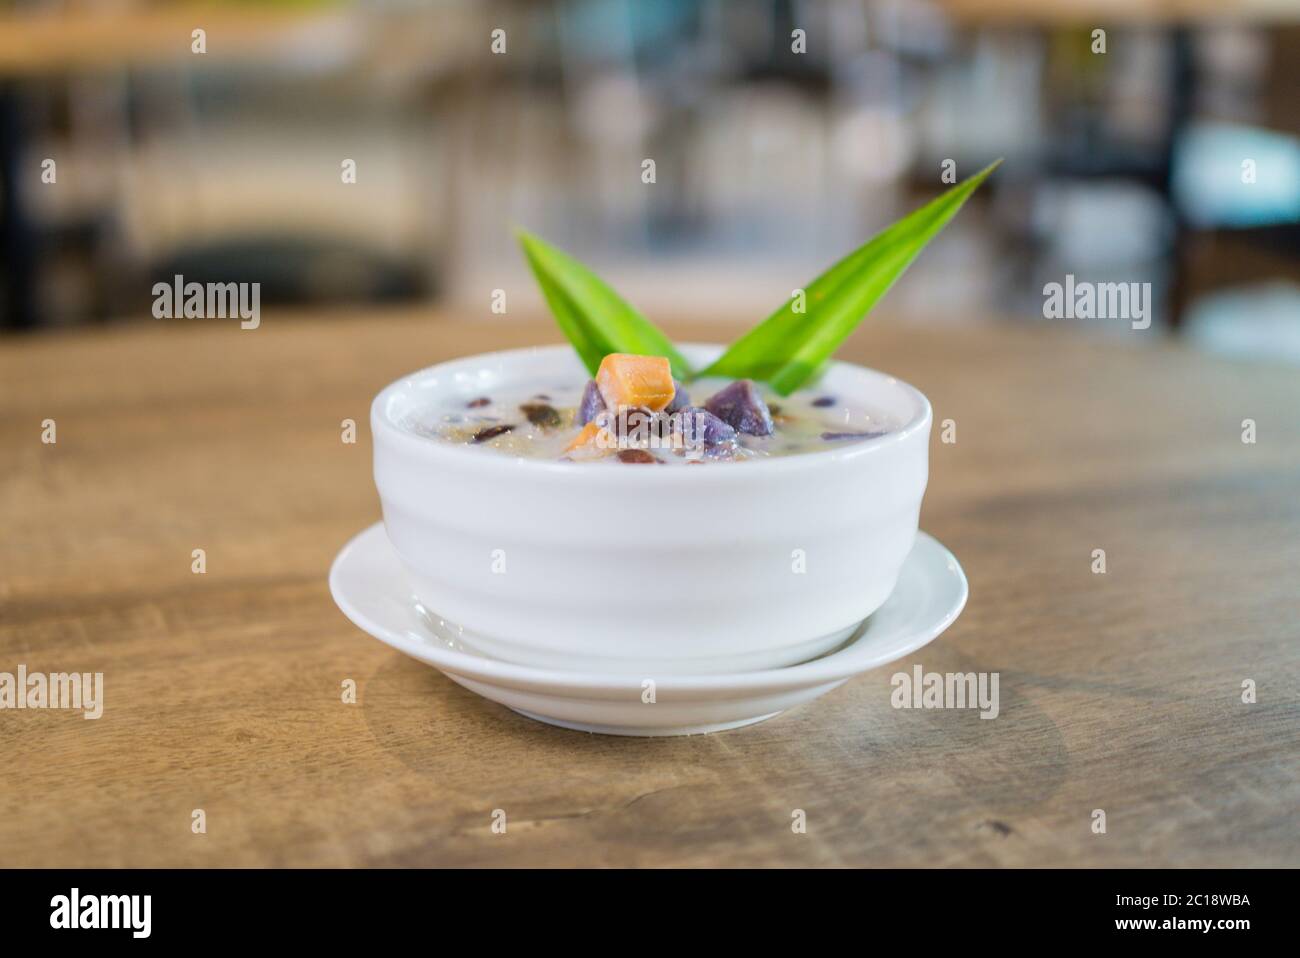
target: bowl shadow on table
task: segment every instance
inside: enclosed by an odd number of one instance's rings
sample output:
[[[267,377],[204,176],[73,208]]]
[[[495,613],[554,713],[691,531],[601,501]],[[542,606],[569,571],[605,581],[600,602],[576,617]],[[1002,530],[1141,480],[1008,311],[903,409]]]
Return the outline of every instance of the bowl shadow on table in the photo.
[[[564,730],[528,719],[469,692],[429,667],[394,653],[365,681],[360,702],[374,740],[412,772],[436,781],[439,789],[480,807],[487,795],[495,805],[513,808],[511,822],[581,818],[597,837],[626,843],[651,841],[668,830],[678,839],[696,830],[698,841],[718,839],[718,825],[765,814],[788,832],[793,807],[816,817],[821,835],[860,833],[868,810],[881,837],[949,819],[948,837],[968,830],[972,841],[1001,841],[1014,833],[1015,821],[1047,803],[1067,779],[1070,759],[1061,730],[1021,688],[1002,689],[999,717],[985,721],[976,710],[899,710],[890,705],[892,674],[911,670],[911,658],[860,677],[820,699],[754,726],[701,736],[639,739]],[[927,671],[971,671],[979,668],[942,640],[927,648],[921,661]]]

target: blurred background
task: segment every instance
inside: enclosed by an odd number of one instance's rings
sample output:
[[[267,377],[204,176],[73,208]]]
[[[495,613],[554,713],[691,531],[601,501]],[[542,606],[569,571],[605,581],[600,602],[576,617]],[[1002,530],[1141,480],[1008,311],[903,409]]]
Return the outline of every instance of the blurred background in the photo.
[[[945,167],[964,178],[1000,155],[1005,165],[904,278],[880,307],[907,322],[1065,322],[1043,319],[1043,284],[1065,280],[1152,282],[1155,327],[1143,334],[1116,320],[1075,321],[1104,335],[1176,335],[1221,354],[1300,362],[1300,0],[655,0],[579,0],[163,3],[90,1],[0,4],[0,325],[6,336],[91,324],[151,322],[152,283],[162,280],[261,282],[263,323],[381,303],[494,322],[493,290],[505,290],[509,318],[547,316],[510,231],[524,225],[587,261],[654,320],[691,316],[751,324],[880,227],[942,190]],[[654,159],[654,183],[643,183],[644,160]]]

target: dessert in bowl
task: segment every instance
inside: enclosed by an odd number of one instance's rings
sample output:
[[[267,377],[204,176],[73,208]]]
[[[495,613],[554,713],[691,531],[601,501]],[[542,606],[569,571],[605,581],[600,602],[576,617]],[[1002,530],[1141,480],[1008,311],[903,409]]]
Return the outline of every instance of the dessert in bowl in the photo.
[[[648,356],[608,355],[593,378],[572,348],[557,346],[479,355],[434,366],[393,383],[376,397],[371,412],[377,486],[389,537],[425,609],[460,632],[464,644],[492,657],[526,665],[641,675],[696,674],[778,667],[804,661],[834,648],[887,599],[915,539],[926,478],[931,407],[919,390],[883,373],[845,363],[831,362],[814,386],[777,397],[751,381],[708,378],[675,383],[665,362]],[[706,368],[723,350],[716,345],[682,345],[680,354],[696,368]]]
[[[346,545],[331,571],[331,591],[349,619],[390,645],[437,667],[465,686],[534,718],[574,728],[622,734],[685,734],[744,725],[831,690],[849,676],[890,661],[938,635],[961,612],[967,588],[957,560],[917,528],[927,477],[931,406],[918,390],[882,372],[832,360],[835,350],[994,169],[996,162],[897,222],[837,262],[727,347],[676,344],[581,262],[533,235],[518,236],[553,318],[571,345],[492,353],[445,362],[385,387],[371,406],[374,472],[385,521]],[[754,689],[797,688],[799,695],[749,695]],[[663,700],[647,697],[651,679]]]
[[[900,425],[899,420],[822,389],[806,389],[782,398],[750,380],[713,377],[694,380],[689,387],[672,378],[667,359],[613,354],[604,360],[596,378],[551,376],[515,383],[469,398],[454,393],[436,407],[412,416],[407,425],[415,432],[454,443],[479,445],[513,456],[558,461],[672,465],[748,461],[830,449],[851,442],[881,437]],[[621,365],[641,372],[635,384],[621,391],[618,384],[601,386],[600,373]]]

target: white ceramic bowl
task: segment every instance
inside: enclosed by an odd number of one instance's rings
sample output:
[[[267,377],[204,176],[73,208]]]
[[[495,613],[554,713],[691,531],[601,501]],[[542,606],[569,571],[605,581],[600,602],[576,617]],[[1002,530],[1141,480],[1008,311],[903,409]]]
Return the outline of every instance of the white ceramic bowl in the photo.
[[[462,630],[466,642],[490,656],[537,667],[642,674],[696,674],[780,667],[814,657],[838,645],[889,596],[916,536],[927,475],[931,406],[918,390],[885,374],[846,363],[832,363],[818,387],[906,425],[891,434],[825,451],[743,463],[659,468],[517,459],[494,450],[451,444],[414,434],[402,422],[454,396],[469,399],[515,382],[586,377],[578,358],[568,345],[478,355],[437,365],[388,385],[373,402],[374,470],[387,532],[423,605]],[[720,346],[688,345],[681,352],[699,368],[720,353]]]

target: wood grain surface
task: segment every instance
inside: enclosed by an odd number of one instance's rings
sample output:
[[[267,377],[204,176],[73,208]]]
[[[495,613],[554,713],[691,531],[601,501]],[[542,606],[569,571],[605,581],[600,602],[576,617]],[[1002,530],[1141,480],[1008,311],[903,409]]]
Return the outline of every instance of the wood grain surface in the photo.
[[[92,722],[71,711],[0,710],[0,864],[11,866],[678,865],[1174,865],[1299,865],[1300,377],[1294,369],[1212,361],[1151,334],[1086,339],[1054,327],[903,328],[872,321],[841,352],[917,384],[956,427],[956,443],[934,442],[922,525],[958,555],[971,579],[971,601],[957,624],[914,658],[858,678],[824,698],[758,726],[702,737],[648,740],[596,736],[542,726],[477,697],[356,630],[330,601],[327,568],[344,541],[378,518],[367,421],[370,397],[398,375],[448,357],[556,339],[549,324],[465,324],[424,313],[370,313],[307,320],[267,316],[257,331],[219,320],[187,320],[0,342],[0,671],[103,671],[104,717]],[[973,711],[892,709],[889,677],[917,661],[931,671],[998,671],[1001,715],[985,722]],[[670,330],[681,340],[731,338],[735,329],[686,324]],[[357,444],[340,442],[343,419],[360,424]],[[191,552],[206,549],[207,574],[191,573]],[[43,419],[57,421],[57,444],[41,443]],[[1256,420],[1258,442],[1242,443],[1242,420]],[[342,702],[341,682],[356,680],[358,703]],[[1092,573],[1092,550],[1106,550],[1107,573]],[[807,812],[807,834],[791,830],[793,809]],[[493,809],[507,812],[506,834],[491,831]],[[1107,833],[1093,834],[1093,810],[1106,810]],[[193,809],[205,811],[207,833],[192,833]],[[1242,681],[1256,683],[1258,702],[1242,703]]]

